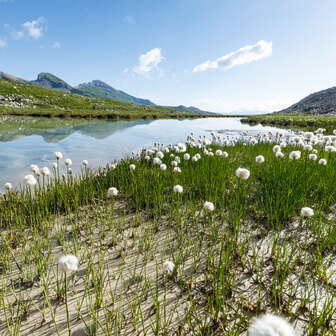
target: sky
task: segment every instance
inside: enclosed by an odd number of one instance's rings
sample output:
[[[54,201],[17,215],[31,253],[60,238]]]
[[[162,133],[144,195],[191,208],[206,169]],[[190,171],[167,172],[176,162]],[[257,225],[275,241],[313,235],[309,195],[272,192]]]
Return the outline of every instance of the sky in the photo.
[[[335,86],[336,76],[336,19],[336,0],[109,0],[59,0],[55,1],[37,0],[0,0],[0,70],[25,79],[34,80],[40,72],[51,72],[72,85],[99,79],[116,88],[138,97],[149,99],[159,105],[192,105],[210,111],[228,113],[242,113],[269,112],[287,107],[313,92]]]

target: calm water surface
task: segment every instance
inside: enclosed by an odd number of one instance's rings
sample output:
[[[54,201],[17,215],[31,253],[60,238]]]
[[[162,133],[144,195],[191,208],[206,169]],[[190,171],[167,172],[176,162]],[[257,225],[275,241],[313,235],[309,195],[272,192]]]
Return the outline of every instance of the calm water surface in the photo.
[[[13,122],[1,121],[0,136],[0,189],[7,182],[11,182],[16,185],[22,182],[24,176],[30,172],[30,164],[34,163],[41,167],[50,165],[55,161],[53,152],[58,151],[63,153],[64,158],[71,158],[73,162],[73,170],[80,169],[81,161],[86,158],[89,162],[89,167],[98,167],[145,147],[149,147],[155,142],[166,144],[174,143],[185,140],[186,136],[193,132],[197,135],[209,134],[210,131],[221,131],[222,135],[239,136],[239,132],[247,131],[251,136],[261,131],[268,132],[285,131],[272,127],[265,127],[260,125],[252,126],[241,123],[239,118],[217,118],[173,120],[148,120],[111,122],[107,121],[86,121],[75,125],[67,124],[61,127],[57,124],[55,128],[48,126],[47,131],[36,127],[36,119],[31,118],[21,119],[19,127],[13,127]],[[6,129],[7,122],[11,126]],[[24,119],[24,126],[21,125]]]

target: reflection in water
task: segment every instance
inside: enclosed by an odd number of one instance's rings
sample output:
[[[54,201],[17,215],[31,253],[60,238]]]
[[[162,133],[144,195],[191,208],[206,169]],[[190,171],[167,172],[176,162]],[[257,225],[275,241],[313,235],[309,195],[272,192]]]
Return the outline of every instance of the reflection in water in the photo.
[[[54,160],[54,151],[60,151],[64,154],[64,158],[72,158],[74,171],[79,170],[83,159],[88,159],[90,168],[104,165],[129,153],[151,145],[155,142],[166,144],[184,141],[187,135],[193,132],[198,135],[209,134],[209,130],[219,131],[225,136],[239,136],[240,130],[248,131],[251,135],[261,131],[278,131],[279,129],[272,127],[264,127],[260,125],[252,126],[242,124],[238,118],[219,118],[172,120],[161,120],[149,121],[145,120],[131,121],[74,121],[53,119],[20,117],[15,120],[10,118],[0,120],[0,188],[8,181],[18,184],[29,171],[29,167],[32,163],[42,166],[50,166]]]

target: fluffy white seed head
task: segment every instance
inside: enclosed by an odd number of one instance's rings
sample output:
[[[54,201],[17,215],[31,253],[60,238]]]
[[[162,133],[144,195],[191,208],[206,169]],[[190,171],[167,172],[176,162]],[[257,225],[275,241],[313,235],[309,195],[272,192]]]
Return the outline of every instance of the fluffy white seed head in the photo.
[[[107,197],[110,198],[114,196],[117,196],[118,194],[118,189],[114,187],[110,187],[107,192]]]
[[[153,164],[156,165],[161,165],[162,162],[160,158],[156,157],[153,159]]]
[[[206,201],[203,206],[203,208],[207,211],[211,212],[214,211],[215,208],[213,203],[208,201]]]
[[[223,152],[222,151],[218,149],[218,151],[217,149],[215,153],[216,155],[217,156],[222,156]]]
[[[281,149],[280,145],[275,145],[273,148],[273,152],[275,153],[281,151]]]
[[[63,158],[63,154],[60,152],[56,152],[54,153],[57,160],[59,160]]]
[[[180,185],[176,185],[173,187],[173,191],[176,193],[183,193],[183,187]]]
[[[36,174],[39,173],[39,167],[37,165],[33,164],[31,166],[30,164],[31,171]]]
[[[250,175],[250,171],[248,169],[244,168],[237,168],[236,171],[236,175],[239,179],[240,178],[244,180],[247,180],[248,179]]]
[[[161,164],[160,167],[161,170],[166,171],[167,169],[167,165],[165,164]]]
[[[174,160],[170,162],[172,163],[170,164],[174,167],[177,167],[178,163],[178,162]]]
[[[66,166],[71,166],[72,164],[72,160],[69,158],[65,160],[64,163]]]
[[[228,157],[228,154],[225,150],[222,154],[223,157],[226,158]]]
[[[78,259],[76,256],[72,255],[66,255],[59,258],[58,263],[59,270],[63,272],[73,271],[77,271],[78,269]]]
[[[149,161],[150,160],[150,156],[148,155],[146,155],[145,158],[146,161]]]
[[[129,167],[130,170],[135,170],[136,166],[134,164],[130,164]]]
[[[183,157],[185,161],[186,160],[189,160],[190,158],[190,154],[186,153],[185,153]]]
[[[12,189],[13,187],[11,183],[7,182],[6,184],[5,182],[4,188],[8,191]]]
[[[289,159],[292,160],[297,160],[301,158],[301,152],[299,151],[292,151],[289,155]]]
[[[158,159],[163,159],[164,157],[164,156],[163,152],[159,151],[156,153],[156,157],[160,158]]]
[[[168,275],[172,275],[175,269],[175,264],[171,261],[165,261],[163,264],[163,266],[164,272],[168,274]]]
[[[321,158],[318,163],[321,165],[327,165],[327,161],[328,160]]]
[[[317,155],[315,154],[309,154],[309,156],[308,156],[310,160],[316,161],[317,159]]]
[[[58,168],[58,165],[55,161],[52,165],[53,168],[56,169]]]
[[[86,167],[88,166],[88,160],[83,160],[82,163],[83,166]]]
[[[260,163],[264,163],[265,159],[263,155],[258,155],[256,158],[256,162],[262,164]]]
[[[308,207],[304,207],[302,208],[300,213],[302,217],[310,217],[314,216],[314,213],[313,209],[312,209]]]
[[[50,171],[48,167],[43,167],[41,170],[42,175],[45,176],[49,176],[50,175]]]
[[[284,158],[284,154],[280,151],[278,152],[276,152],[275,155],[277,158]]]
[[[34,186],[38,183],[37,182],[36,178],[32,175],[26,175],[24,179],[27,185],[30,186]]]
[[[174,173],[181,173],[181,169],[178,167],[174,167],[173,170]]]
[[[270,314],[266,314],[257,318],[253,319],[252,325],[248,328],[248,335],[251,336],[295,336],[295,331],[293,327],[284,319],[278,316]]]

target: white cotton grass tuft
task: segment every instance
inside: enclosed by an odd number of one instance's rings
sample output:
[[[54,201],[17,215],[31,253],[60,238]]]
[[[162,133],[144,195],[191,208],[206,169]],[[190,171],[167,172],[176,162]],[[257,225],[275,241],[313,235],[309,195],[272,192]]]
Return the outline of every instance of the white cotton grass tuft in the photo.
[[[318,163],[321,165],[327,165],[327,161],[328,160],[321,158]]]
[[[214,211],[215,208],[213,203],[208,201],[207,201],[203,204],[203,208],[207,211],[211,212]]]
[[[285,155],[280,151],[279,151],[275,153],[275,156],[278,158],[284,158]]]
[[[312,209],[308,207],[304,207],[302,208],[300,213],[302,217],[306,217],[308,218],[314,216],[314,212],[313,209]]]
[[[129,167],[130,170],[135,170],[136,167],[135,164],[130,164]]]
[[[174,272],[175,268],[175,264],[171,261],[165,261],[163,264],[163,266],[164,272],[168,274],[168,275],[172,275]]]
[[[26,175],[24,179],[26,184],[29,186],[34,186],[38,183],[37,182],[36,178],[32,175],[28,174],[30,175]]]
[[[223,157],[226,158],[228,157],[228,154],[225,150],[222,154]]]
[[[63,158],[63,154],[60,152],[56,152],[54,153],[57,160],[59,160]]]
[[[160,169],[164,171],[168,170],[167,169],[167,165],[162,163],[160,166]]]
[[[70,255],[65,255],[59,258],[58,263],[59,270],[63,272],[73,271],[77,271],[78,269],[78,264],[79,262],[77,257],[69,254]]]
[[[31,171],[36,174],[38,174],[40,170],[38,166],[34,164],[32,164],[31,166],[30,164]]]
[[[69,158],[65,160],[64,163],[66,166],[71,166],[72,164],[72,160]]]
[[[263,155],[257,155],[255,161],[256,159],[256,162],[260,164],[265,162],[265,159]]]
[[[248,179],[250,175],[250,171],[248,169],[244,168],[237,168],[235,173],[237,177],[241,179],[246,180]]]
[[[281,151],[281,146],[280,145],[276,145],[274,146],[273,147],[273,152],[275,153]]]
[[[296,336],[295,331],[292,325],[287,322],[284,318],[270,314],[266,314],[259,317],[253,319],[251,326],[248,329],[248,335],[251,336]]]
[[[154,159],[153,157],[153,164],[156,165],[161,165],[162,163],[161,159],[159,157],[155,157]]]
[[[6,184],[5,182],[4,188],[8,191],[12,190],[13,187],[11,183],[7,182]]]
[[[52,167],[56,170],[58,167],[58,165],[55,161],[52,165]]]
[[[45,176],[49,176],[50,175],[50,171],[48,167],[43,167],[41,170],[42,175]]]
[[[119,192],[117,188],[113,187],[110,187],[107,192],[107,197],[110,198],[114,196],[117,196]]]
[[[289,155],[289,159],[292,160],[297,160],[301,158],[301,152],[299,151],[292,151]]]
[[[86,167],[88,166],[88,160],[83,160],[82,163],[83,166]]]
[[[174,173],[181,173],[181,169],[178,167],[174,167],[173,170]]]
[[[185,161],[186,159],[186,161],[189,160],[190,160],[190,154],[186,153],[185,153],[183,157]]]
[[[315,154],[309,154],[308,157],[310,160],[316,161],[317,159],[317,155]]]
[[[176,193],[183,193],[183,187],[180,185],[176,185],[173,187],[173,191]]]

